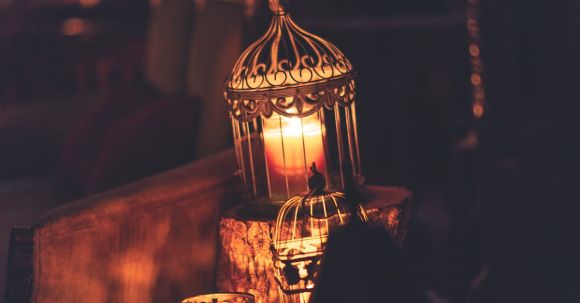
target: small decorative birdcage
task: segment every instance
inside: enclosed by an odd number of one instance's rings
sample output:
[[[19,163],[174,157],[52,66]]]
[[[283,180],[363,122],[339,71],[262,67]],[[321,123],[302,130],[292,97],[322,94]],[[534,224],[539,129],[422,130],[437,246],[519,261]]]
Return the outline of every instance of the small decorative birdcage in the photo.
[[[269,0],[269,5],[274,17],[266,33],[242,53],[226,83],[225,97],[228,104],[233,131],[236,155],[248,200],[281,203],[294,195],[307,193],[308,168],[313,161],[324,175],[328,190],[339,191],[343,190],[346,176],[359,184],[364,183],[361,171],[356,119],[354,70],[350,62],[335,45],[297,26],[277,0]],[[344,169],[347,164],[351,169]]]
[[[344,225],[351,221],[353,214],[365,222],[368,220],[365,210],[359,205],[352,206],[345,199],[345,194],[338,192],[329,193],[324,191],[324,178],[313,165],[311,169],[314,175],[309,178],[309,185],[311,189],[308,195],[293,197],[283,204],[278,214],[272,239],[272,248],[275,270],[275,278],[283,292],[287,295],[298,295],[303,297],[299,302],[308,302],[307,297],[314,287],[321,260],[330,231],[336,227]],[[353,213],[352,208],[356,208],[356,214]]]

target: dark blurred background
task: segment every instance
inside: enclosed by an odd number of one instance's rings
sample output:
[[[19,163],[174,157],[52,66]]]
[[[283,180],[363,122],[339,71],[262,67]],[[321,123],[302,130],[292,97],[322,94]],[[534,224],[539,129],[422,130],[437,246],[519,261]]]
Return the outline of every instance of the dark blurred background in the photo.
[[[294,0],[287,3],[299,24],[338,45],[358,69],[357,91],[363,170],[369,184],[400,185],[415,191],[415,212],[405,251],[413,261],[416,277],[434,298],[444,298],[451,302],[580,302],[579,195],[579,124],[576,108],[580,98],[580,1],[488,0],[315,0]],[[177,0],[0,0],[0,293],[3,289],[9,227],[34,224],[47,209],[176,167],[229,146],[227,114],[220,96],[224,75],[217,72],[231,68],[230,58],[262,33],[269,19],[264,1],[257,1],[254,12],[234,18],[213,11],[212,1]]]

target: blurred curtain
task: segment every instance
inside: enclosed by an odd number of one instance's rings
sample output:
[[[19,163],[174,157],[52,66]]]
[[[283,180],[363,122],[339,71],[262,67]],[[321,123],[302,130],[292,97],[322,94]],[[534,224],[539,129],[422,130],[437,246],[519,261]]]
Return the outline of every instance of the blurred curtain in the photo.
[[[194,27],[189,55],[189,61],[187,79],[187,90],[190,96],[201,96],[203,104],[200,127],[200,135],[197,142],[197,156],[201,157],[214,153],[227,147],[230,141],[229,137],[230,131],[226,104],[223,96],[224,84],[236,60],[242,51],[242,38],[245,7],[242,1],[238,3],[213,0],[206,3],[198,13]]]
[[[162,0],[158,5],[152,7],[145,52],[145,78],[152,84],[154,88],[162,93],[169,94],[183,93],[185,85],[185,78],[187,63],[187,49],[189,45],[189,39],[191,31],[192,19],[194,10],[192,0]]]

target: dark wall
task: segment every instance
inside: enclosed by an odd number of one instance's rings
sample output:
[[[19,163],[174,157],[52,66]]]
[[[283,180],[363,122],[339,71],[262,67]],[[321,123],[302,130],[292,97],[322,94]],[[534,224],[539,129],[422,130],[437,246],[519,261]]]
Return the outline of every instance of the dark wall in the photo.
[[[580,244],[574,240],[580,232],[577,216],[580,212],[578,202],[580,153],[578,111],[580,72],[579,22],[579,1],[505,1],[483,0],[484,56],[487,68],[489,115],[484,128],[485,138],[483,147],[487,157],[486,175],[488,194],[485,205],[492,272],[487,287],[487,299],[528,302],[574,302],[579,300],[579,292],[572,281],[579,281],[580,263],[577,257],[580,252]]]

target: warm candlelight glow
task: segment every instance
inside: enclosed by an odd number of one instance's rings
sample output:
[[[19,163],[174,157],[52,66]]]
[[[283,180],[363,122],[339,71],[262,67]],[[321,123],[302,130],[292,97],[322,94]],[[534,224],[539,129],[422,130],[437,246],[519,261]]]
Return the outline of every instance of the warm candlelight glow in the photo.
[[[480,119],[483,117],[484,113],[484,108],[482,104],[480,103],[475,103],[472,107],[472,111],[474,116],[478,119]]]
[[[102,1],[100,0],[79,0],[79,3],[82,7],[89,8],[93,7],[97,5]]]
[[[315,286],[313,279],[316,273],[312,272],[313,268],[318,268],[323,251],[323,247],[327,240],[327,235],[322,235],[317,237],[301,238],[288,241],[284,241],[278,244],[278,250],[281,263],[291,260],[293,255],[299,254],[300,256],[297,261],[288,263],[292,265],[282,265],[285,266],[293,266],[297,271],[298,277],[305,282],[298,283],[299,286],[311,291]],[[311,295],[312,294],[308,291],[297,294],[293,297],[289,297],[289,302],[304,303],[308,303]],[[318,231],[319,235],[322,232]]]
[[[69,18],[62,22],[61,29],[62,34],[66,35],[67,36],[74,36],[82,34],[87,31],[88,25],[88,24],[86,20],[81,18]]]
[[[326,193],[308,196],[295,196],[284,203],[278,213],[272,239],[273,243],[272,250],[274,259],[275,275],[276,281],[286,296],[286,303],[309,303],[310,293],[315,287],[328,237],[332,230],[349,222],[354,215],[364,222],[368,220],[365,210],[359,206],[355,215],[351,212],[344,194],[335,192],[330,194]]]
[[[308,168],[315,162],[318,171],[325,172],[325,162],[323,140],[323,127],[317,115],[312,115],[304,118],[294,117],[288,118],[276,114],[264,121],[264,137],[266,158],[272,199],[279,200],[287,199],[290,195],[307,191],[307,177],[309,173]]]
[[[253,295],[248,293],[238,293],[232,292],[230,293],[220,293],[206,294],[200,295],[182,300],[181,303],[254,303],[255,301]]]

